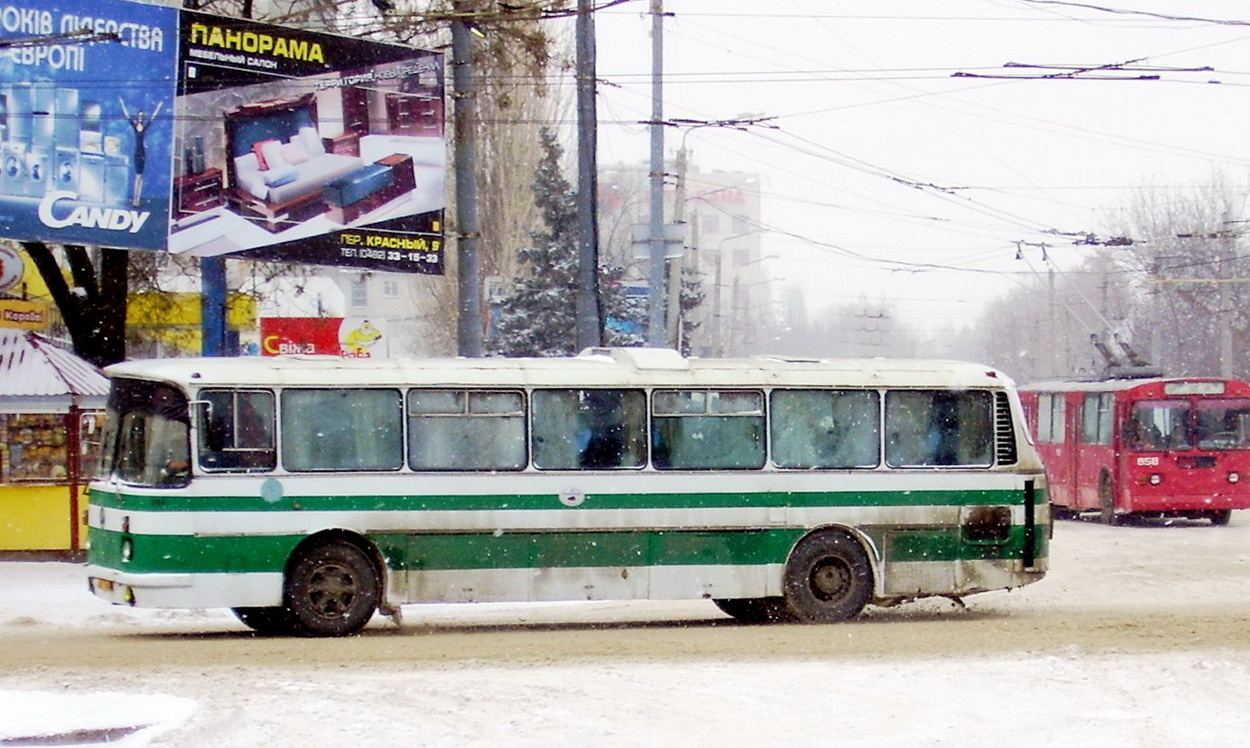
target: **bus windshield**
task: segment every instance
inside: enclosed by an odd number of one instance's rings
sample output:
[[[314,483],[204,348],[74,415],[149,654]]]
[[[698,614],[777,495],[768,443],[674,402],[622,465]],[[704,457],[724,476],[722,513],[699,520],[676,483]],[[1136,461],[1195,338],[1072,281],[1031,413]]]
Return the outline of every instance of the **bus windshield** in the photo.
[[[136,485],[162,487],[186,486],[190,478],[189,426],[186,397],[171,386],[146,381],[120,379],[114,382],[108,405],[107,421],[113,425],[106,436],[107,441],[102,452],[102,475],[110,475],[124,482]]]
[[[1202,399],[1197,402],[1195,438],[1199,449],[1225,450],[1250,448],[1250,399]]]

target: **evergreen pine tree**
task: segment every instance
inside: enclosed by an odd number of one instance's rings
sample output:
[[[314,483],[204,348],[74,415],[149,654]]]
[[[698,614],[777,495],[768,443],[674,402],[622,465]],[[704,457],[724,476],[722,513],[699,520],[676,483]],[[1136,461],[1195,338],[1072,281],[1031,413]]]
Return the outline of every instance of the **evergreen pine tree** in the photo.
[[[563,356],[576,354],[576,309],[578,262],[578,230],[575,192],[559,168],[563,151],[550,128],[540,129],[540,140],[543,153],[537,172],[534,188],[535,202],[542,216],[544,230],[531,234],[532,246],[519,249],[517,255],[521,271],[499,303],[499,315],[490,348],[495,354],[507,356]],[[605,317],[636,322],[641,316],[636,304],[628,298],[617,281],[623,273],[621,269],[600,267],[601,292]],[[637,334],[609,330],[605,342],[610,345],[637,345],[642,342]]]

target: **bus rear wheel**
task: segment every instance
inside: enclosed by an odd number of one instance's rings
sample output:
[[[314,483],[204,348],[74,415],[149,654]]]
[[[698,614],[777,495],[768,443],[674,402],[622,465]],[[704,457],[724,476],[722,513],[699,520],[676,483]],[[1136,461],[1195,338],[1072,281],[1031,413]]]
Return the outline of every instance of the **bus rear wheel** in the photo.
[[[291,566],[285,584],[285,608],[290,614],[296,632],[310,636],[347,636],[357,633],[365,627],[377,609],[380,601],[380,576],[371,559],[356,545],[341,540],[320,543],[300,552]]]
[[[743,623],[778,623],[793,620],[793,616],[788,610],[784,598],[778,597],[758,598],[714,599],[713,601],[721,611]]]
[[[868,557],[860,543],[845,533],[837,532],[825,532],[810,536],[801,541],[787,563],[783,585],[785,601],[796,619],[805,623],[830,623],[848,620],[858,615],[870,600],[873,592],[873,570]]]
[[[1213,526],[1224,526],[1228,525],[1231,519],[1231,510],[1227,509],[1221,510],[1212,510],[1207,513],[1207,516]]]

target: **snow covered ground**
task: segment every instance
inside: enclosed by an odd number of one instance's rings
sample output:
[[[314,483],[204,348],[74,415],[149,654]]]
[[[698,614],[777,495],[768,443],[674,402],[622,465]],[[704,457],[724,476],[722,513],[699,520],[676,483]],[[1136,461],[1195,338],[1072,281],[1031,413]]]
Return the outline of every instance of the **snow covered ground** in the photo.
[[[412,607],[402,630],[378,619],[363,636],[347,640],[268,639],[250,636],[227,611],[153,611],[111,607],[89,595],[79,566],[60,563],[0,563],[0,745],[206,746],[356,745],[367,742],[432,746],[691,745],[1044,746],[1250,746],[1250,512],[1238,512],[1226,529],[1198,523],[1111,528],[1077,521],[1059,524],[1048,579],[1023,590],[967,598],[968,612],[941,600],[868,613],[865,621],[833,627],[743,626],[722,620],[710,603],[598,603]],[[118,666],[98,653],[115,649],[135,653],[133,666]]]

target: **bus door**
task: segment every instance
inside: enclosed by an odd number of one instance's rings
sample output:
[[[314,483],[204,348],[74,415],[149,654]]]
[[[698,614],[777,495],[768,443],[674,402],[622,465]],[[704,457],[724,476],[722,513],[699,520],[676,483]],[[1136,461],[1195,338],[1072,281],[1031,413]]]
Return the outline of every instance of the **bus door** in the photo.
[[[1074,470],[1075,445],[1072,441],[1076,432],[1072,424],[1067,400],[1068,394],[1061,392],[1037,392],[1034,408],[1036,423],[1034,431],[1038,451],[1044,461],[1048,478],[1047,484],[1052,502],[1061,507],[1076,507],[1076,496]]]

